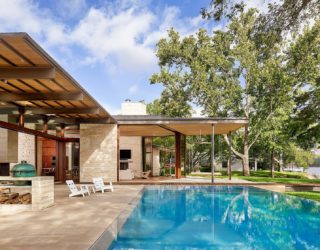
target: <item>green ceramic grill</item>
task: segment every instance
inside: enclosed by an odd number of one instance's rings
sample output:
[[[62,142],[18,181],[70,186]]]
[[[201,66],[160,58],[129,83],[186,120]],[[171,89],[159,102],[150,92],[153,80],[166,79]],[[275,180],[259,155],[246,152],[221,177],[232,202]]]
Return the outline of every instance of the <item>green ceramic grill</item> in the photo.
[[[36,176],[36,170],[34,166],[30,164],[27,163],[27,161],[21,161],[21,163],[14,166],[11,171],[13,177],[32,177]],[[18,186],[24,185],[28,185],[31,183],[28,181],[16,181],[16,185],[20,185]]]

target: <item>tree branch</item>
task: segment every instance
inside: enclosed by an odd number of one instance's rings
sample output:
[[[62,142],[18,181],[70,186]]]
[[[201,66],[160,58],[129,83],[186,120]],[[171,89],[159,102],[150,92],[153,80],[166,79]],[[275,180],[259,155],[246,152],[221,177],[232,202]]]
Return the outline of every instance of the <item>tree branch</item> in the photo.
[[[227,135],[226,134],[222,135],[224,136],[224,139],[230,148],[230,144],[231,145],[231,149],[233,153],[242,159],[244,156],[244,155],[239,152],[232,146],[230,141]]]
[[[260,136],[263,130],[264,129],[260,129],[260,130],[256,135],[255,137],[251,142],[248,147],[250,149],[251,147],[257,140]],[[269,114],[264,121],[265,122],[269,120],[274,112],[273,111],[269,113]]]
[[[274,156],[274,160],[279,164],[281,164],[280,160],[275,157]]]

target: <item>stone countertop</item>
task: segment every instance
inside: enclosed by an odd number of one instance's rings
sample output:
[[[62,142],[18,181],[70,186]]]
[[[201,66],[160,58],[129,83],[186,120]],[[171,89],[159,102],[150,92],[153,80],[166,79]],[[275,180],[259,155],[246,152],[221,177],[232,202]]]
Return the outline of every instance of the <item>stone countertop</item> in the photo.
[[[31,181],[35,180],[36,181],[49,180],[53,180],[54,177],[52,176],[43,176],[27,177],[20,177],[4,176],[0,176],[0,181],[16,181],[20,180]]]

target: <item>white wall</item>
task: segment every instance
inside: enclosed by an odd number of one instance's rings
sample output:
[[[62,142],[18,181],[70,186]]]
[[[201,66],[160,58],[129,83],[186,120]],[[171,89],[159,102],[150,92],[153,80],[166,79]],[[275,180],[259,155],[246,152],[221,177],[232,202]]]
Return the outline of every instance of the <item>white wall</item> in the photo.
[[[142,171],[142,164],[143,166],[142,157],[142,138],[139,136],[121,136],[120,139],[120,146],[119,144],[120,149],[127,149],[131,150],[131,159],[129,162],[129,168],[137,172],[138,175],[140,175]]]

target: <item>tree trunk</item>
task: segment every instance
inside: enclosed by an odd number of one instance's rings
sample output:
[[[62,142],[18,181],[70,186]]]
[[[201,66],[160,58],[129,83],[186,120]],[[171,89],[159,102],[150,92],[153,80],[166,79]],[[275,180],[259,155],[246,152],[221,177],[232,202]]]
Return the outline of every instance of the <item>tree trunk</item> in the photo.
[[[274,178],[274,167],[275,163],[274,156],[274,149],[272,149],[271,154],[271,177]]]
[[[246,176],[250,176],[249,159],[249,148],[250,150],[249,139],[248,135],[249,133],[247,125],[245,128],[244,139],[244,141],[243,154],[237,151],[232,145],[230,140],[226,134],[224,134],[224,138],[229,147],[231,147],[231,151],[238,157],[241,158],[243,167],[243,175]]]
[[[246,176],[250,176],[249,158],[249,134],[248,127],[246,124],[245,128],[244,139],[244,148],[242,161],[243,163],[243,175]]]

